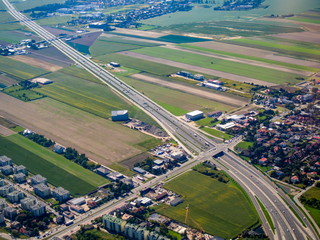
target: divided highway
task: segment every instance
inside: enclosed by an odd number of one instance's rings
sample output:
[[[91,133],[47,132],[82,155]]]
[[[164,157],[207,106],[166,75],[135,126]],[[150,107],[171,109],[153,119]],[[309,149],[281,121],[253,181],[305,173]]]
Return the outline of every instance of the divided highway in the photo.
[[[197,155],[193,161],[185,163],[175,171],[171,171],[164,175],[160,176],[148,183],[142,185],[135,189],[132,194],[125,199],[119,200],[122,202],[129,199],[137,194],[138,190],[148,187],[152,183],[164,181],[169,177],[173,177],[189,169],[202,161],[212,159],[212,156],[224,151],[224,156],[219,157],[215,163],[243,187],[253,202],[263,222],[264,228],[268,236],[272,239],[298,240],[305,239],[319,239],[318,236],[310,223],[292,201],[267,177],[250,165],[228,150],[228,149],[235,145],[235,141],[228,144],[217,144],[201,132],[185,123],[139,92],[108,72],[97,64],[90,60],[61,40],[19,12],[10,4],[8,0],[2,0],[11,15],[28,27],[75,62],[97,77],[115,91],[139,107],[152,117],[174,138],[192,155]],[[75,221],[79,224],[86,222],[90,219],[103,214],[120,202],[111,202],[97,209],[91,211],[91,215],[87,214],[85,219]],[[273,229],[269,225],[261,210],[256,198],[258,198],[268,211],[272,219],[275,228]],[[77,227],[75,223],[62,231],[51,233],[51,236],[60,236]],[[299,216],[300,220],[296,217],[295,212]],[[294,213],[291,209],[295,209]]]

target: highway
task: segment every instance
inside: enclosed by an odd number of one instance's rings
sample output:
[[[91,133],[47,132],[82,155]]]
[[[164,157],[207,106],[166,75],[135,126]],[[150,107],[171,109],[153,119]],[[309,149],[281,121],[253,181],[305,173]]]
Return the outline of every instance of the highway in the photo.
[[[319,239],[312,226],[303,214],[287,196],[268,178],[249,164],[228,150],[234,146],[237,141],[234,141],[227,144],[218,144],[204,134],[200,131],[190,126],[185,122],[180,120],[163,108],[98,65],[71,47],[63,41],[50,33],[34,22],[16,10],[7,0],[3,0],[10,14],[64,54],[98,78],[122,96],[139,107],[152,117],[176,140],[182,145],[189,154],[195,156],[194,160],[187,162],[180,167],[136,188],[127,198],[116,201],[110,202],[86,214],[86,218],[76,220],[74,224],[68,227],[61,227],[58,231],[52,232],[50,236],[61,236],[74,230],[78,224],[82,224],[96,217],[104,214],[119,204],[137,195],[138,191],[155,183],[166,180],[184,172],[203,161],[208,160],[218,153],[224,152],[224,155],[216,159],[217,166],[225,171],[237,182],[243,187],[248,194],[256,208],[263,223],[263,227],[270,239],[291,239],[295,240],[306,239]],[[275,228],[273,229],[268,223],[261,210],[256,198],[258,198],[270,214]],[[295,214],[290,208],[294,209],[297,215],[299,215],[301,220],[298,219]]]

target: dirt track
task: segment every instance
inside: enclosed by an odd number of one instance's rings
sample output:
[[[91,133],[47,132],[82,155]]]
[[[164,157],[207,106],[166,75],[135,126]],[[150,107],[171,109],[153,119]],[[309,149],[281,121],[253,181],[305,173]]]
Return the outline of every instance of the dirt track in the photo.
[[[282,62],[294,64],[311,67],[320,68],[320,63],[315,62],[311,61],[297,59],[284,56],[279,56],[276,52],[254,48],[237,45],[226,43],[211,41],[213,42],[207,42],[193,43],[189,45],[192,45],[212,49],[229,52],[246,55],[251,56],[259,57],[268,59]]]
[[[75,148],[81,153],[85,153],[90,158],[102,164],[107,165],[113,162],[117,162],[123,160],[141,153],[140,149],[133,147],[133,145],[145,140],[146,136],[138,132],[122,126],[118,124],[95,116],[62,103],[46,98],[30,102],[23,102],[0,92],[0,115],[24,127],[32,130],[44,135],[49,138],[63,145]]]
[[[236,81],[241,82],[253,83],[266,86],[274,86],[278,84],[263,81],[247,77],[237,75],[220,71],[205,68],[192,65],[188,64],[181,63],[173,61],[155,57],[145,55],[133,52],[125,51],[120,53],[118,53],[140,59],[142,59],[153,62],[159,63],[176,67],[183,69],[188,69],[188,70],[206,74],[219,77],[225,78]]]
[[[195,86],[196,87],[191,87],[176,83],[170,82],[156,78],[155,78],[141,74],[134,74],[130,76],[132,77],[141,80],[145,81],[150,82],[174,89],[176,89],[187,93],[191,93],[191,94],[200,96],[214,101],[221,102],[221,103],[233,106],[238,107],[242,106],[248,103],[248,102],[226,96],[225,95],[212,92],[205,91],[200,89]]]

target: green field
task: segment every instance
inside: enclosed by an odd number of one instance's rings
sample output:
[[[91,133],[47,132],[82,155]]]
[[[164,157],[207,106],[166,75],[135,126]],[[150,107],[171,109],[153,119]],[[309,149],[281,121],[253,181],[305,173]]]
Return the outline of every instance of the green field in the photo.
[[[226,140],[228,140],[232,138],[233,136],[231,135],[218,130],[211,128],[203,127],[205,128],[201,128],[202,131],[203,129],[203,131],[208,133],[213,136]]]
[[[112,61],[117,62],[126,67],[138,70],[142,72],[146,72],[162,76],[166,76],[177,72],[182,70],[179,68],[174,67],[158,63],[151,62],[144,60],[140,59],[138,60],[135,58],[123,55],[117,54],[107,54],[109,55],[105,55],[97,57],[97,59],[104,63],[107,63]]]
[[[257,22],[231,21],[213,21],[209,22],[198,22],[182,24],[170,24],[170,26],[161,27],[159,30],[166,31],[172,31],[180,33],[184,33],[186,32],[206,34],[215,36],[219,35],[226,36],[253,36],[271,34],[290,32],[296,32],[303,31],[302,29],[295,27],[285,26],[270,24],[270,22],[265,22],[262,24]]]
[[[308,206],[305,206],[305,207],[309,212],[312,217],[315,221],[318,226],[320,227],[320,210],[318,209],[313,208]]]
[[[197,96],[168,88],[153,84],[126,77],[122,77],[121,79],[141,92],[164,107],[169,111],[172,111],[172,113],[178,115],[182,115],[189,111],[197,109],[205,112],[206,113],[212,111],[218,110],[229,111],[233,109],[234,107],[221,103],[217,102]]]
[[[24,63],[8,58],[9,57],[0,56],[0,72],[3,72],[13,76],[22,80],[25,80],[33,78],[44,74],[49,72],[46,70],[28,65]]]
[[[53,16],[45,18],[38,20],[35,21],[40,25],[51,25],[64,24],[71,20],[72,18],[72,16],[68,16],[70,15],[66,16]]]
[[[320,201],[320,188],[316,187],[313,187],[311,188],[307,191],[304,193],[303,192],[303,196],[307,198],[308,199],[314,198]]]
[[[299,70],[315,72],[320,70],[317,68],[309,67],[300,65],[283,62],[263,58],[259,57],[251,56],[235,53],[212,49],[196,46],[189,45],[185,44],[181,44],[182,47],[196,50],[206,52],[217,54],[245,59],[261,62],[282,66],[290,68]]]
[[[174,61],[216,70],[226,72],[257,79],[268,82],[281,83],[290,82],[295,83],[299,82],[296,78],[301,76],[294,74],[271,69],[262,67],[255,66],[247,64],[224,60],[202,55],[159,47],[152,48],[146,48],[135,50],[133,52],[170,60]]]
[[[238,143],[236,146],[236,148],[245,149],[243,150],[248,150],[250,146],[251,148],[253,146],[253,142],[241,141],[243,142]]]
[[[43,94],[37,92],[32,90],[24,89],[20,86],[13,86],[6,88],[2,91],[16,98],[26,102],[29,101],[31,101],[45,97]]]
[[[49,182],[55,186],[61,186],[70,191],[72,195],[77,196],[83,195],[93,190],[97,187],[109,181],[106,179],[70,161],[46,148],[43,147],[20,135],[16,134],[5,138],[0,136],[0,155],[6,155],[12,159],[14,163],[26,166],[28,170],[34,174],[40,174],[47,178]]]
[[[233,183],[229,184],[222,183],[216,180],[195,171],[190,171],[176,178],[165,185],[166,188],[175,192],[181,195],[185,201],[181,204],[175,207],[164,205],[160,205],[155,209],[158,212],[182,223],[185,223],[186,206],[189,206],[189,212],[187,222],[188,225],[201,230],[202,229],[210,234],[224,238],[234,238],[244,230],[258,222],[258,218],[252,204],[248,202],[247,198],[244,195]]]
[[[320,19],[308,18],[307,16],[303,16],[301,17],[292,17],[288,18],[288,19],[301,22],[305,22],[309,23],[320,24]]]
[[[238,44],[242,46],[252,47],[267,50],[274,51],[291,56],[295,56],[301,58],[319,60],[320,50],[316,49],[312,49],[305,47],[294,45],[289,45],[272,42],[263,40],[259,40],[247,38],[242,38],[240,39],[235,39],[226,41],[229,43]]]
[[[90,53],[94,56],[99,56],[112,53],[129,50],[136,49],[144,47],[150,47],[159,46],[159,44],[150,43],[146,42],[129,40],[117,37],[108,38],[104,37],[100,37],[90,48]]]
[[[127,109],[130,113],[130,117],[139,119],[139,120],[147,122],[151,124],[157,125],[155,121],[141,110],[135,106],[127,102],[114,93],[108,86],[99,84],[91,81],[93,79],[87,80],[84,79],[91,76],[80,72],[79,71],[78,76],[82,76],[84,78],[80,78],[66,74],[62,70],[54,73],[47,75],[48,78],[54,81],[54,83],[38,89],[36,91],[56,100],[104,118],[110,118],[112,110]],[[73,70],[68,68],[67,72]]]
[[[35,7],[44,5],[48,4],[61,3],[61,4],[65,2],[65,0],[18,0],[14,2],[14,6],[19,10],[22,11],[28,9],[34,8]]]

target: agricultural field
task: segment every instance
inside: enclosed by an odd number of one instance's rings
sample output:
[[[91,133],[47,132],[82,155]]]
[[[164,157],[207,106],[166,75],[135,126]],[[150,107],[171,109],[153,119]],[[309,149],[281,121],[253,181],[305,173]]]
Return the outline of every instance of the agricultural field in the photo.
[[[3,93],[0,93],[0,114],[9,120],[13,121],[23,127],[30,129],[51,139],[65,146],[75,148],[80,153],[85,153],[91,159],[103,165],[108,165],[136,155],[147,150],[137,144],[144,142],[152,137],[134,130],[130,129],[119,124],[99,117],[55,100],[48,98],[44,98],[39,100],[26,103],[18,100]]]
[[[299,70],[306,71],[314,72],[319,71],[319,68],[309,67],[291,63],[283,62],[282,62],[275,60],[258,57],[241,54],[237,53],[224,51],[208,48],[198,46],[183,44],[179,45],[184,48],[192,49],[193,50],[205,52],[222,55],[238,58],[256,61],[259,62],[271,64]]]
[[[153,48],[147,48],[135,50],[133,52],[149,56],[166,59],[174,61],[201,67],[220,71],[234,74],[273,83],[283,83],[287,82],[296,83],[300,81],[295,79],[302,76],[290,73],[289,73],[267,68],[236,62],[224,60],[202,55],[186,52],[164,48],[158,47]]]
[[[119,97],[108,87],[97,82],[93,81],[94,77],[90,78],[90,74],[84,71],[73,72],[73,76],[65,73],[70,73],[74,67],[71,67],[45,76],[56,83],[34,90],[56,100],[67,104],[103,118],[111,118],[111,111],[119,109],[127,109],[130,113],[130,117],[139,119],[146,122],[156,125],[155,121],[141,110]]]
[[[238,36],[246,36],[244,37],[253,36],[271,34],[290,32],[299,32],[304,31],[298,27],[286,26],[281,26],[279,25],[275,27],[274,24],[263,24],[255,22],[231,21],[213,21],[211,22],[200,22],[181,24],[172,24],[169,26],[162,27],[156,30],[168,31],[172,31],[177,33],[181,33],[190,32],[192,33],[218,36],[226,37],[225,36],[233,37]]]
[[[159,44],[152,43],[140,41],[127,40],[127,39],[116,37],[100,37],[90,48],[90,53],[95,57],[103,55],[122,51],[136,49],[146,47],[150,47],[159,46]]]
[[[99,60],[102,63],[107,63],[112,61],[117,62],[126,67],[138,70],[142,72],[146,72],[157,75],[162,76],[166,76],[177,72],[181,70],[180,68],[174,67],[159,63],[152,62],[145,60],[139,59],[138,61],[135,57],[126,56],[118,54],[108,54],[106,55],[100,56],[95,59]]]
[[[64,0],[18,0],[14,2],[14,5],[18,10],[22,11],[24,10],[33,8],[39,6],[48,4],[61,3],[61,4],[65,2]]]
[[[258,217],[251,203],[246,198],[240,189],[232,183],[225,184],[195,171],[191,171],[182,175],[167,183],[164,187],[177,193],[185,200],[184,202],[175,207],[164,205],[160,205],[156,207],[156,211],[173,219],[182,223],[185,223],[186,210],[186,206],[189,206],[189,210],[187,224],[194,228],[201,229],[210,234],[224,238],[233,238],[239,234],[244,230],[251,227],[258,222]]]
[[[8,94],[9,95],[26,102],[31,101],[45,97],[43,94],[37,92],[32,90],[24,89],[20,86],[12,86],[4,89],[3,92]]]
[[[285,44],[268,41],[264,39],[246,38],[242,38],[238,39],[228,40],[229,43],[237,44],[243,46],[252,47],[267,50],[274,51],[287,55],[300,58],[309,60],[311,59],[314,61],[319,61],[320,50],[316,49],[308,48],[304,46],[294,45],[287,45]]]
[[[126,77],[121,77],[121,79],[141,92],[162,106],[175,115],[182,115],[189,111],[192,111],[197,109],[205,112],[206,113],[212,111],[218,110],[229,111],[235,108],[229,105],[217,102],[197,96],[172,89],[149,83],[141,81]]]
[[[76,164],[53,152],[52,151],[41,146],[22,136],[16,134],[5,138],[0,136],[0,151],[1,155],[6,155],[11,158],[15,164],[26,166],[29,171],[34,174],[40,174],[47,178],[50,183],[55,186],[61,186],[69,190],[73,196],[78,196],[83,195],[93,190],[97,187],[108,182],[106,179]]]
[[[2,56],[0,56],[0,72],[3,72],[9,75],[11,75],[21,80],[25,80],[37,77],[37,76],[42,75],[46,73],[48,73],[49,72],[45,70],[40,68],[34,67],[24,63]]]

